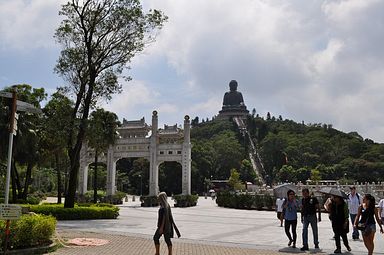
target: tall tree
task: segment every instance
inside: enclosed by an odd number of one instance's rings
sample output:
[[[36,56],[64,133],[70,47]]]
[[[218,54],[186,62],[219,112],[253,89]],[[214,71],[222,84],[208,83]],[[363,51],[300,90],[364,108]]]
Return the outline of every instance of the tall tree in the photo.
[[[12,183],[12,192],[14,202],[18,198],[23,199],[27,198],[29,186],[31,184],[32,172],[34,166],[38,163],[40,156],[40,136],[39,134],[41,130],[41,117],[27,112],[19,112],[18,122],[17,126],[18,126],[17,134],[14,139],[12,167],[11,173]],[[21,84],[17,85],[14,85],[13,88],[8,87],[3,90],[8,91],[12,91],[14,88],[17,92],[18,100],[29,103],[38,108],[39,108],[42,101],[46,99],[46,94],[44,88],[32,88],[32,86],[25,84]],[[22,177],[19,173],[18,166],[25,166],[26,170],[24,182],[22,186]]]
[[[43,109],[44,114],[42,138],[43,138],[43,146],[45,149],[43,153],[47,159],[54,162],[57,176],[57,181],[58,203],[61,203],[62,187],[61,175],[62,169],[62,162],[66,161],[68,153],[66,148],[67,138],[72,127],[69,125],[71,118],[71,114],[73,110],[73,102],[59,91],[52,95],[50,100]]]
[[[91,113],[86,138],[87,136],[88,145],[94,149],[94,154],[95,158],[94,165],[94,182],[93,186],[94,190],[94,203],[97,203],[97,175],[98,157],[101,153],[106,151],[110,145],[114,144],[114,143],[117,138],[117,130],[118,118],[116,114],[102,109],[98,109]]]
[[[142,51],[148,43],[153,42],[157,31],[161,28],[167,17],[163,15],[161,11],[154,10],[144,13],[139,0],[73,0],[62,6],[60,13],[65,17],[55,34],[56,39],[63,47],[60,57],[56,66],[56,72],[69,82],[66,91],[75,95],[75,104],[71,121],[72,125],[79,117],[79,125],[76,130],[72,130],[68,138],[68,146],[70,162],[70,179],[64,207],[73,207],[79,168],[79,157],[87,126],[87,122],[90,110],[101,98],[108,99],[121,90],[118,78],[126,66],[137,53]]]

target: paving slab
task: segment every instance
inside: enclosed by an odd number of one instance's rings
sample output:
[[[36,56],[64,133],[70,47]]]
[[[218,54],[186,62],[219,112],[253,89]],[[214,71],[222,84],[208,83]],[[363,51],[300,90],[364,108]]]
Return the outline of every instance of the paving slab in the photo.
[[[323,215],[323,221],[319,223],[319,235],[320,249],[314,249],[311,230],[309,230],[309,240],[310,250],[302,253],[298,248],[302,246],[301,239],[302,226],[299,222],[297,230],[298,236],[297,249],[286,246],[288,241],[284,232],[284,228],[280,227],[275,212],[250,210],[241,210],[218,207],[211,198],[200,197],[196,207],[182,208],[172,208],[175,221],[182,235],[181,239],[173,239],[175,254],[274,254],[283,253],[290,254],[299,253],[322,254],[332,254],[335,248],[331,226],[327,215]],[[60,249],[57,254],[103,254],[102,249],[116,249],[113,253],[108,252],[108,254],[153,254],[153,244],[152,237],[156,226],[158,208],[142,208],[137,200],[133,202],[131,197],[129,201],[120,206],[120,216],[115,220],[62,221],[58,222],[58,234],[63,235],[64,239],[74,237],[87,237],[104,238],[112,242],[104,246],[81,248],[68,248]],[[345,254],[366,254],[367,252],[362,241],[352,241],[350,233],[349,236],[352,253],[345,252]],[[375,254],[384,254],[384,240],[383,235],[377,232],[375,238]],[[61,253],[65,252],[74,252],[79,249],[84,253]],[[86,253],[88,249],[98,253]],[[137,250],[132,247],[144,247]],[[174,201],[169,200],[172,206]],[[117,249],[122,249],[120,253]]]

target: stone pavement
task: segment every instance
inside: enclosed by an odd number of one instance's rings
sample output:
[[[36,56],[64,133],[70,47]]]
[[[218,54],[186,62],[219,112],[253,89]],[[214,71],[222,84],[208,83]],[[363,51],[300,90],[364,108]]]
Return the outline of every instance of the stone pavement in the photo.
[[[332,230],[327,215],[323,215],[323,220],[319,225],[319,232],[320,250],[313,249],[311,229],[309,231],[310,251],[302,252],[298,249],[287,247],[287,240],[283,228],[279,227],[275,212],[248,210],[239,210],[217,207],[214,201],[200,197],[196,207],[184,208],[172,208],[173,215],[182,235],[181,239],[173,239],[174,245],[174,254],[200,255],[223,254],[233,255],[242,254],[292,254],[297,253],[308,254],[332,254],[335,249]],[[121,207],[119,219],[113,220],[69,221],[58,221],[58,235],[67,240],[76,237],[92,237],[110,240],[109,244],[97,247],[72,247],[62,248],[53,254],[142,254],[154,254],[152,236],[155,230],[158,208],[141,208],[138,201],[132,202],[130,198],[129,203],[124,203]],[[362,241],[350,241],[351,253],[344,250],[345,254],[366,254],[366,250]],[[375,240],[375,254],[384,254],[384,239],[382,234],[377,233]],[[301,224],[299,223],[297,228],[298,238],[297,247],[301,247]],[[166,244],[162,241],[162,254],[166,254]]]
[[[128,236],[113,234],[106,234],[86,232],[66,231],[59,232],[60,237],[66,240],[77,237],[100,238],[105,239],[111,242],[103,246],[83,247],[70,246],[62,248],[55,252],[49,254],[58,255],[89,255],[102,254],[125,255],[143,255],[154,254],[154,248],[153,241],[149,238],[134,236]],[[235,245],[215,244],[209,244],[197,241],[196,242],[177,240],[173,240],[173,254],[178,255],[220,255],[224,254],[229,255],[258,255],[263,254],[270,255],[279,254],[279,251],[257,249],[254,247],[253,249],[249,248],[239,247]],[[168,254],[166,245],[164,241],[161,241],[161,254],[164,255]],[[285,248],[280,251],[286,254],[296,254],[290,252],[291,248]],[[311,254],[316,254],[315,251],[312,251]],[[318,254],[325,254],[320,252]]]

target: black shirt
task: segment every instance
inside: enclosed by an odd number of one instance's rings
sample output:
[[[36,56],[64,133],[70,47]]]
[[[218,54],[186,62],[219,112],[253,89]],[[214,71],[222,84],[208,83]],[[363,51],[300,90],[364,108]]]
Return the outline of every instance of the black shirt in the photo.
[[[316,197],[312,197],[310,196],[307,198],[303,198],[302,201],[302,212],[303,216],[313,215],[316,214],[316,205],[320,204],[319,203]]]

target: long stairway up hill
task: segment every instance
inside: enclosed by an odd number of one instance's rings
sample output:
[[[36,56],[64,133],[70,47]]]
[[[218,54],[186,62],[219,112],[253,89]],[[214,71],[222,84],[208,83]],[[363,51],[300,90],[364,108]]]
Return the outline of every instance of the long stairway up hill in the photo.
[[[261,184],[265,184],[265,180],[263,178],[263,173],[265,173],[265,171],[260,157],[252,139],[247,129],[246,125],[241,117],[233,117],[233,120],[237,126],[239,131],[248,141],[250,145],[249,157],[252,164],[252,166],[255,172],[260,183]]]

